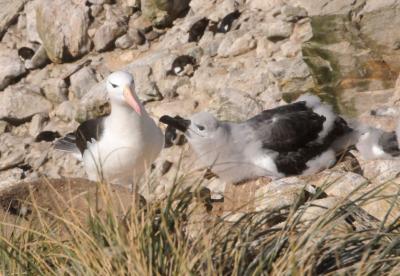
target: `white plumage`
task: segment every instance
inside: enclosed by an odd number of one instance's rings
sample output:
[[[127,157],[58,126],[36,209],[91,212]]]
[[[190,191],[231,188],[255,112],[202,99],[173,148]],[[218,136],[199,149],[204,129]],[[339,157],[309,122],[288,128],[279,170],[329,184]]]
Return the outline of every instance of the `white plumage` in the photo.
[[[157,157],[163,146],[164,138],[162,132],[148,114],[135,93],[135,87],[133,77],[129,74],[121,70],[110,75],[106,80],[107,90],[111,104],[111,113],[109,116],[90,120],[82,124],[76,131],[75,150],[65,147],[65,139],[56,144],[56,148],[63,150],[74,151],[78,148],[82,154],[84,164],[86,172],[90,180],[98,181],[103,180],[116,184],[129,185],[138,180],[151,165],[151,164]]]

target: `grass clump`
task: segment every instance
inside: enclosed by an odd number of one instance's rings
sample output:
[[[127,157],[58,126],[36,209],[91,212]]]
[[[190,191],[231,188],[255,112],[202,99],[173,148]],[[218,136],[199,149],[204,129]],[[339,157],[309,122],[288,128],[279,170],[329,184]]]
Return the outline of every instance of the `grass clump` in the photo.
[[[45,275],[244,275],[345,275],[349,274],[370,275],[384,274],[395,275],[400,271],[400,224],[398,218],[389,223],[381,222],[370,216],[353,202],[337,200],[329,206],[320,199],[311,200],[302,205],[296,204],[276,210],[249,212],[235,222],[228,222],[211,210],[209,201],[205,201],[195,192],[173,189],[166,198],[136,208],[132,201],[118,199],[108,185],[98,185],[98,195],[102,204],[96,206],[86,194],[78,194],[89,203],[84,208],[75,204],[78,195],[73,195],[65,202],[58,200],[59,206],[50,210],[42,207],[31,195],[30,200],[24,202],[31,213],[17,216],[7,213],[2,214],[0,241],[0,269],[5,275],[22,274]],[[372,200],[375,194],[369,193],[367,197]],[[393,199],[398,202],[398,195],[393,195]],[[117,207],[109,202],[119,202]]]

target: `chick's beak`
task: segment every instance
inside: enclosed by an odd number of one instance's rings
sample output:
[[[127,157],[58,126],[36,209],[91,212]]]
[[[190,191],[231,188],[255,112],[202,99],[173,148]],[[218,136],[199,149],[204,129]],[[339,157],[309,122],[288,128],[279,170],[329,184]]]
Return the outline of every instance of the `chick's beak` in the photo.
[[[141,115],[142,111],[141,112],[141,107],[140,105],[133,95],[131,88],[129,86],[125,86],[123,90],[123,94],[126,102],[133,108],[138,115]]]
[[[160,118],[160,122],[168,125],[174,128],[183,132],[186,132],[188,129],[191,123],[191,121],[189,120],[187,120],[179,116],[175,116],[175,118],[173,118],[167,115],[165,115]]]

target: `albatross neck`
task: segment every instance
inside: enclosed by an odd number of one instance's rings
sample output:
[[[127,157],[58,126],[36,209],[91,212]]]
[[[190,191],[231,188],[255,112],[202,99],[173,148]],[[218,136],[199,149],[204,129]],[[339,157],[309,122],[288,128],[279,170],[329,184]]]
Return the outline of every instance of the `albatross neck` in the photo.
[[[147,114],[145,110],[141,104],[139,103],[141,107],[142,113],[141,115],[137,114],[135,110],[127,104],[113,101],[111,101],[111,112],[110,116],[109,116],[112,121],[116,120],[116,122],[119,121],[124,120],[124,118],[132,120],[135,120],[140,121],[143,117],[147,115]]]

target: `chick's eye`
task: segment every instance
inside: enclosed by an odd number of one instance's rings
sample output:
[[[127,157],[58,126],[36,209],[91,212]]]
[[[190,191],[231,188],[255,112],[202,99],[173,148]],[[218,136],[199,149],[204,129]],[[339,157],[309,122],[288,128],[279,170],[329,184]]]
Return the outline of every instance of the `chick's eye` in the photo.
[[[200,131],[202,131],[206,128],[204,126],[198,125],[197,126]]]
[[[110,82],[111,86],[114,88],[116,88],[118,86]]]

